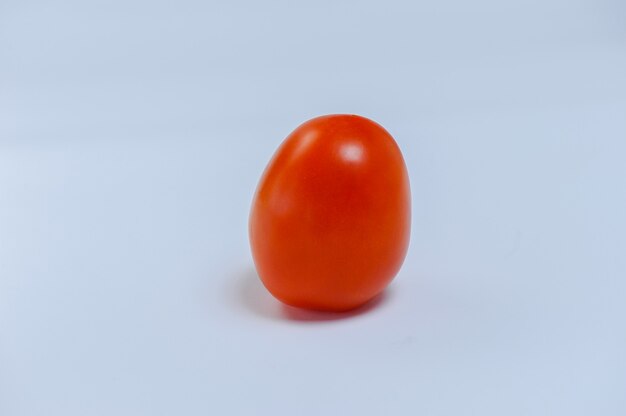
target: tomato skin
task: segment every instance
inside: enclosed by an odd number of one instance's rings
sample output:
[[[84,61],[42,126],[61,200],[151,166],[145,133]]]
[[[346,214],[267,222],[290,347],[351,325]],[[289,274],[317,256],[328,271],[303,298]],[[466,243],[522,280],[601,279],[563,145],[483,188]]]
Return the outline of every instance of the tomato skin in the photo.
[[[378,124],[364,117],[353,115],[328,115],[312,119],[302,124],[287,137],[276,152],[262,176],[253,200],[249,222],[249,236],[255,266],[264,285],[276,298],[289,305],[309,309],[332,311],[345,311],[362,305],[384,290],[400,269],[406,254],[410,238],[411,204],[409,178],[401,152],[391,135]]]

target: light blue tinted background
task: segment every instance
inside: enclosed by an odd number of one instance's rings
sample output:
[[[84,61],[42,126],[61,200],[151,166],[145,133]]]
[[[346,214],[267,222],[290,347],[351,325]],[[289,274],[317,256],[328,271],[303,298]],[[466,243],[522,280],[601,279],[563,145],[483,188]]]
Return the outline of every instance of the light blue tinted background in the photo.
[[[626,415],[626,5],[622,0],[298,2],[29,1],[1,0],[0,5],[0,415],[353,415]],[[382,301],[367,310],[342,319],[284,309],[263,290],[254,273],[247,243],[247,215],[255,184],[275,148],[294,127],[312,116],[337,112],[358,113],[379,121],[396,137],[410,170],[413,194],[413,234],[405,265]]]

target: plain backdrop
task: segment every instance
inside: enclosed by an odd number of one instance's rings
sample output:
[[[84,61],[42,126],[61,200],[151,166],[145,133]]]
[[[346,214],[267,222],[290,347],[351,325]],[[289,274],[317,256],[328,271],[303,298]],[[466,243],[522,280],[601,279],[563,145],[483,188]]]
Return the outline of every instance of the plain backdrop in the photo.
[[[413,1],[66,1],[0,0],[0,416],[180,415],[626,415],[626,4],[623,0]],[[283,307],[263,289],[253,269],[247,238],[247,219],[253,192],[264,166],[285,136],[304,120],[327,113],[357,113],[378,121],[396,137],[410,170],[413,198],[412,242],[404,266],[382,299],[361,310],[342,316],[307,313]]]

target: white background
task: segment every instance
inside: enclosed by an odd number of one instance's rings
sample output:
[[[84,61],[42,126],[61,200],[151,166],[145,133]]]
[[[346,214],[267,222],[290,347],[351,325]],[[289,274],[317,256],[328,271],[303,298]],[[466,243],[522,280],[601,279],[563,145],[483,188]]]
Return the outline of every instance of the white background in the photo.
[[[625,415],[626,406],[626,4],[620,0],[349,2],[266,2],[32,1],[0,0],[0,415],[354,415]],[[404,267],[379,303],[347,316],[320,315],[283,308],[264,291],[252,267],[247,238],[247,217],[253,192],[263,168],[282,139],[305,119],[328,113],[358,113],[378,121],[394,135],[404,153],[411,176],[413,199],[412,241]]]

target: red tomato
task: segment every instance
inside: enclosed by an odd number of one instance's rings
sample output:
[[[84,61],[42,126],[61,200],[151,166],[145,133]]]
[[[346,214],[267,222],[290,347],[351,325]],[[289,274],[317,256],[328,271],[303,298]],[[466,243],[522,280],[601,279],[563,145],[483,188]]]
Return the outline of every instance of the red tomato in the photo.
[[[290,134],[278,149],[263,174],[254,197],[249,222],[249,236],[256,269],[264,285],[276,298],[289,305],[315,310],[344,311],[364,304],[382,291],[397,273],[405,258],[410,236],[410,190],[408,174],[401,152],[391,135],[382,127],[369,119],[354,115],[327,115],[307,121]]]

